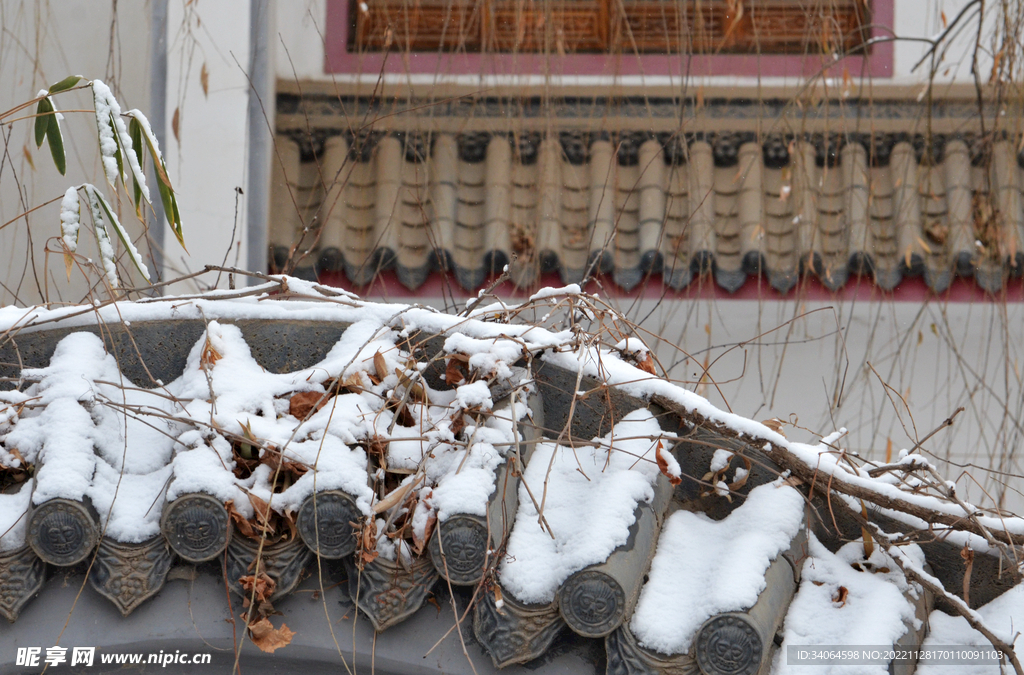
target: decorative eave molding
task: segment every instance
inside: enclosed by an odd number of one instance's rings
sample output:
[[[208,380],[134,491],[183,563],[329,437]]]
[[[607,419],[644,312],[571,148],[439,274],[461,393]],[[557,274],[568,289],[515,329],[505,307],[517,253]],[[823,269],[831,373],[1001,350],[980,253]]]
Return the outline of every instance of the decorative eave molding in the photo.
[[[610,274],[627,291],[653,273],[675,290],[683,287],[699,274],[711,272],[720,286],[733,292],[750,276],[765,272],[772,287],[787,293],[803,275],[814,274],[833,292],[855,274],[870,275],[883,290],[893,290],[905,276],[922,275],[935,293],[948,289],[954,275],[975,277],[983,290],[996,293],[1010,276],[1024,272],[1024,217],[1022,197],[1024,157],[1018,151],[1023,116],[1016,109],[999,117],[1001,125],[981,124],[976,100],[962,91],[924,106],[916,99],[822,100],[812,107],[790,99],[642,98],[447,98],[397,99],[278,94],[278,156],[273,183],[271,243],[279,266],[297,241],[299,256],[310,250],[318,272],[344,270],[353,285],[367,284],[379,270],[395,267],[404,286],[418,288],[432,270],[453,270],[461,286],[472,290],[510,261],[513,283],[530,287],[542,272],[559,270],[565,282],[578,282],[594,271]],[[996,116],[991,103],[983,117]]]

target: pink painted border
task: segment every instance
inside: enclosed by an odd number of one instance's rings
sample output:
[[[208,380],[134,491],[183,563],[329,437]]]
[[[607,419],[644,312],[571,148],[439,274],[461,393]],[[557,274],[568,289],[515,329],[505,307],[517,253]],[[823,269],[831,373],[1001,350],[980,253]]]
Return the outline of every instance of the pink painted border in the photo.
[[[697,76],[720,75],[778,77],[803,77],[818,74],[822,67],[821,56],[673,55],[627,55],[575,54],[558,57],[535,54],[452,54],[432,52],[355,54],[347,50],[349,26],[349,3],[358,0],[327,0],[325,73],[368,74],[441,74],[514,75],[547,73],[557,76]],[[845,70],[853,77],[891,78],[893,73],[894,49],[891,41],[874,44],[870,56],[849,56],[831,67],[827,74],[838,77]],[[873,38],[890,36],[894,18],[894,0],[873,0]]]
[[[793,290],[783,294],[770,287],[766,279],[759,275],[749,277],[735,293],[729,293],[720,287],[709,277],[695,278],[689,286],[678,291],[665,287],[658,274],[631,291],[625,291],[607,277],[590,283],[584,290],[589,293],[599,293],[605,297],[638,299],[693,300],[784,300],[880,302],[885,301],[920,303],[930,302],[953,303],[1024,303],[1024,282],[1012,278],[1001,291],[994,295],[986,292],[972,279],[956,277],[946,291],[937,294],[929,288],[922,277],[905,278],[892,292],[883,291],[868,277],[853,276],[839,291],[829,291],[815,278],[803,278]],[[433,272],[419,288],[411,290],[401,284],[395,272],[385,271],[377,274],[367,286],[355,286],[340,272],[322,274],[318,279],[323,284],[349,290],[363,297],[385,297],[399,299],[450,297],[464,300],[477,295],[476,291],[467,291],[458,286],[454,277]],[[543,274],[534,286],[517,288],[507,281],[493,288],[500,297],[514,300],[527,298],[541,288],[564,286],[558,273]],[[492,275],[480,288],[491,288],[498,277]]]

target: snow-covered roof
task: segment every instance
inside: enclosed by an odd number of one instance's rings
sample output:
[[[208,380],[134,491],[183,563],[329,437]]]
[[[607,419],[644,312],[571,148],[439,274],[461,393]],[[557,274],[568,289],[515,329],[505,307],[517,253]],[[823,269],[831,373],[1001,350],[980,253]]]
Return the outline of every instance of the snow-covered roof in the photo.
[[[921,644],[934,624],[945,642],[978,643],[978,634],[932,607],[957,612],[1010,643],[1017,591],[994,599],[1017,578],[1011,556],[1024,538],[1024,519],[984,512],[959,500],[945,483],[920,479],[935,472],[921,455],[908,451],[891,467],[863,463],[841,451],[842,430],[807,445],[786,438],[777,422],[760,423],[716,408],[700,396],[657,375],[649,350],[612,309],[573,286],[540,293],[523,306],[475,301],[457,316],[414,305],[377,304],[289,277],[272,277],[260,288],[60,309],[0,307],[0,599],[0,610],[13,622],[32,600],[44,583],[46,565],[87,572],[91,586],[127,616],[176,579],[225,564],[227,584],[243,603],[247,639],[268,652],[289,645],[294,635],[273,611],[310,576],[323,587],[341,563],[350,597],[384,640],[425,603],[432,589],[471,604],[473,633],[498,668],[541,658],[565,631],[605,639],[608,673],[658,672],[695,666],[707,673],[787,671],[790,646]],[[898,534],[928,530],[928,540]],[[862,672],[886,672],[888,661]],[[961,554],[967,570],[950,565]]]

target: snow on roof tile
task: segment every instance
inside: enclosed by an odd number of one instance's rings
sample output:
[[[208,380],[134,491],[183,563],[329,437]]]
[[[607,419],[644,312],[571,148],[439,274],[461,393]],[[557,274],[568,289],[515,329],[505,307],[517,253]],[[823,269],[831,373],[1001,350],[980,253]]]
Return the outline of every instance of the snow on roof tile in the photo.
[[[349,592],[379,631],[413,616],[439,578],[478,589],[473,630],[498,668],[542,656],[567,625],[583,636],[605,636],[610,674],[632,672],[626,662],[656,671],[696,665],[708,672],[753,672],[774,658],[776,633],[787,615],[784,644],[813,641],[817,617],[828,615],[829,640],[876,610],[876,592],[891,595],[893,626],[875,637],[888,642],[924,637],[914,612],[925,615],[935,599],[955,606],[964,586],[946,561],[974,548],[973,604],[989,601],[1007,587],[995,577],[1004,545],[1024,541],[1024,519],[984,514],[944,492],[903,490],[890,473],[930,470],[917,454],[875,474],[835,454],[841,431],[811,446],[786,439],[778,429],[719,410],[699,396],[647,371],[634,336],[614,346],[585,340],[553,319],[543,326],[511,321],[515,306],[476,306],[457,317],[421,307],[370,303],[290,277],[273,277],[255,290],[70,308],[0,308],[0,374],[9,378],[0,394],[0,609],[12,622],[43,583],[46,567],[94,559],[90,584],[127,616],[164,586],[176,554],[191,562],[226,557],[228,587],[248,602],[250,623],[269,619],[270,609],[325,561],[341,558],[349,572]],[[896,550],[882,530],[875,530],[875,554],[861,540],[834,553],[842,536],[861,537],[860,525],[837,532],[805,513],[808,484],[830,485],[833,511],[860,514],[858,496],[883,507],[871,516],[890,531],[924,529],[916,514],[925,513],[950,542],[922,541],[923,558]],[[574,286],[537,294],[530,303],[595,316],[606,308]],[[95,449],[72,462],[69,434]]]

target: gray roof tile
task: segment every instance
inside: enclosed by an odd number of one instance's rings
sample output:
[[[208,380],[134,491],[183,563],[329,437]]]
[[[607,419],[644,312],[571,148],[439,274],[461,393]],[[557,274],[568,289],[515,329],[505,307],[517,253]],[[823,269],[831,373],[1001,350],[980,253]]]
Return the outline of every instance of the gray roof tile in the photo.
[[[613,273],[614,282],[628,290],[654,271],[672,288],[686,287],[695,273],[715,269],[718,284],[733,292],[752,274],[765,273],[775,289],[788,292],[803,274],[817,274],[828,289],[839,289],[854,274],[873,274],[877,285],[889,291],[906,275],[923,275],[933,291],[945,290],[954,276],[974,276],[982,287],[993,292],[1024,266],[1024,208],[1017,154],[1010,139],[993,144],[990,168],[978,163],[986,158],[958,137],[938,138],[929,152],[906,136],[890,147],[882,136],[873,139],[874,163],[864,145],[837,137],[801,139],[769,138],[764,147],[751,136],[720,134],[690,143],[683,164],[672,164],[660,141],[651,138],[625,153],[607,136],[542,139],[533,153],[516,153],[504,135],[474,140],[479,152],[469,154],[461,136],[436,134],[425,162],[403,151],[403,139],[383,135],[362,162],[352,158],[344,136],[327,138],[317,163],[304,161],[297,143],[287,136],[278,137],[280,161],[274,167],[270,237],[278,251],[313,246],[316,227],[327,222],[318,244],[322,260],[344,268],[351,282],[364,285],[393,259],[404,284],[412,288],[422,284],[430,270],[453,266],[460,284],[472,289],[513,257],[512,279],[520,287],[537,283],[539,272],[559,269],[565,282],[579,281],[589,272]]]

